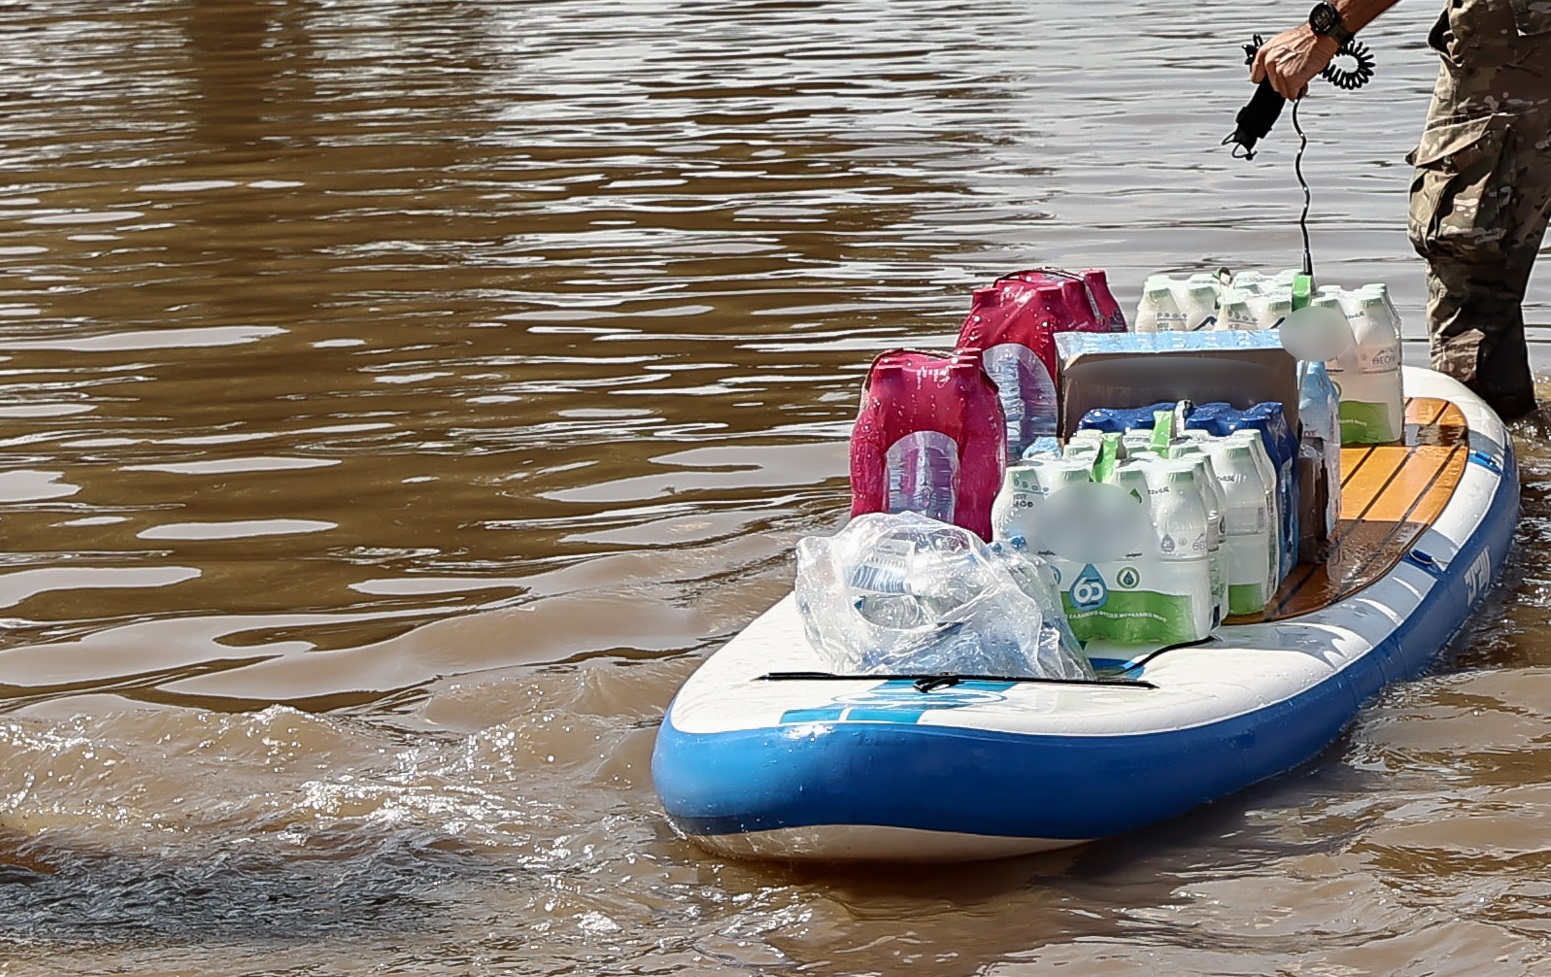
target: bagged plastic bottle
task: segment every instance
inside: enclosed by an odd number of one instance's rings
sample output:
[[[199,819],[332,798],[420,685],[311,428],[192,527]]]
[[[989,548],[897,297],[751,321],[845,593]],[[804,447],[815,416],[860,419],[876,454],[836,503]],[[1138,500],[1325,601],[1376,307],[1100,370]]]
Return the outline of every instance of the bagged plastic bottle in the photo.
[[[1032,290],[1054,287],[1062,296],[1059,305],[1047,302],[1054,313],[1053,324],[1055,331],[1082,331],[1115,332],[1125,331],[1124,318],[1110,290],[1105,272],[1100,269],[1087,269],[1077,272],[1056,268],[1041,268],[1021,271],[1004,276],[991,286],[977,291],[995,292],[1004,300],[1011,299],[1018,301],[1018,297]]]
[[[1081,644],[1066,619],[1055,581],[1054,569],[1030,552],[1023,537],[995,541],[989,546],[993,559],[1002,565],[1026,596],[1036,602],[1043,617],[1042,630],[1052,631],[1053,635],[1042,635],[1038,655],[1042,662],[1053,659],[1078,663],[1083,670],[1081,678],[1095,678]],[[1050,671],[1065,670],[1060,665]]]
[[[991,531],[991,507],[1001,486],[1006,459],[1005,423],[995,387],[980,368],[978,352],[970,351],[947,358],[911,350],[895,350],[879,355],[869,372],[851,444],[852,517],[871,512],[915,512],[968,529],[988,539]]]
[[[868,513],[853,520],[834,537],[808,537],[798,542],[797,603],[808,639],[835,671],[844,674],[957,674],[1078,679],[1094,677],[1086,658],[1068,653],[1047,626],[1039,603],[1009,571],[1008,563],[969,532],[913,513]]]
[[[1033,287],[1006,288],[978,292],[971,312],[962,325],[958,341],[958,350],[980,350],[981,364],[998,393],[1006,426],[1005,438],[1009,460],[1017,459],[1035,438],[1055,434],[1059,411],[1054,334],[1063,315],[1059,290]]]
[[[1277,559],[1276,528],[1273,523],[1272,487],[1267,484],[1251,448],[1241,440],[1217,439],[1205,445],[1225,498],[1224,543],[1225,569],[1228,580],[1228,613],[1235,615],[1253,614],[1262,611],[1275,592],[1277,584]]]
[[[1125,317],[1108,284],[1106,271],[1100,269],[1084,269],[1081,275],[1088,288],[1098,315],[1098,320],[1103,330],[1109,332],[1125,332],[1127,328]]]
[[[1400,440],[1404,431],[1400,324],[1392,314],[1386,295],[1370,288],[1346,295],[1345,311],[1353,332],[1355,368],[1347,368],[1335,379],[1340,392],[1342,444],[1376,444]]]
[[[1338,392],[1327,374],[1324,363],[1299,364],[1302,371],[1299,411],[1302,428],[1301,448],[1313,465],[1309,486],[1314,495],[1311,511],[1318,516],[1301,525],[1300,562],[1321,563],[1326,561],[1337,538],[1341,504],[1341,482],[1340,459],[1341,433]]]
[[[1098,314],[1085,282],[1082,278],[1067,278],[1059,280],[1058,286],[1068,315],[1063,331],[1073,330],[1078,331],[1095,332],[1108,331],[1101,327]]]

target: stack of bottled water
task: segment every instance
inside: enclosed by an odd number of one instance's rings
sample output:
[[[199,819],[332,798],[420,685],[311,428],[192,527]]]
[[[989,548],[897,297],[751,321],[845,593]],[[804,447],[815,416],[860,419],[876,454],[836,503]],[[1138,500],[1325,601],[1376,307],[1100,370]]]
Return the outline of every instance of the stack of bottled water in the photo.
[[[1403,433],[1403,399],[1401,379],[1401,320],[1384,284],[1370,284],[1354,289],[1322,285],[1308,303],[1342,312],[1353,330],[1354,345],[1347,355],[1325,363],[1327,373],[1339,392],[1341,444],[1385,443],[1399,439]],[[1298,272],[1290,270],[1268,275],[1252,271],[1241,272],[1232,279],[1232,290],[1247,293],[1278,311],[1277,321],[1289,314],[1293,304],[1292,288]]]
[[[1082,439],[1082,428],[1121,433],[1123,446],[1134,452],[1152,450],[1159,420],[1167,418],[1170,425],[1169,437],[1180,435],[1189,438],[1227,438],[1245,431],[1261,439],[1260,450],[1268,466],[1266,481],[1273,493],[1273,523],[1276,540],[1276,570],[1278,582],[1289,574],[1298,559],[1300,496],[1295,472],[1299,446],[1279,403],[1266,402],[1241,410],[1221,402],[1198,405],[1161,403],[1138,409],[1100,409],[1089,411],[1081,420],[1073,438]]]
[[[1158,412],[1151,430],[1103,431],[1093,428],[1078,430],[1064,447],[1047,438],[1031,447],[1020,464],[1010,467],[993,511],[993,534],[999,539],[1028,540],[1054,571],[1067,619],[1077,638],[1125,643],[1175,643],[1203,639],[1226,615],[1258,612],[1271,599],[1279,580],[1279,539],[1275,471],[1258,430],[1243,430],[1222,436],[1183,427],[1184,410],[1172,406]],[[1152,528],[1119,558],[1092,563],[1076,562],[1046,544],[1052,532],[1040,515],[1054,495],[1075,485],[1096,481],[1120,487],[1143,510],[1144,524]]]

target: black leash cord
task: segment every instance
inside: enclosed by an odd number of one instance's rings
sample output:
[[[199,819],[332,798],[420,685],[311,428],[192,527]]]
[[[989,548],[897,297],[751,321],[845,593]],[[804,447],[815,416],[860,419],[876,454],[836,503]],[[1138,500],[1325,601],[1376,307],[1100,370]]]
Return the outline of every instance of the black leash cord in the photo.
[[[1353,91],[1366,85],[1373,77],[1376,61],[1367,46],[1354,38],[1350,38],[1338,50],[1335,57],[1350,56],[1356,62],[1352,68],[1338,67],[1334,60],[1323,69],[1320,76],[1336,87],[1346,91]]]
[[[1295,174],[1304,194],[1304,201],[1298,224],[1302,235],[1303,251],[1303,273],[1313,278],[1313,268],[1308,221],[1312,198],[1311,189],[1303,174],[1302,163],[1308,140],[1298,120],[1298,110],[1301,100],[1293,102],[1291,120],[1300,142],[1294,161]]]
[[[1269,79],[1262,79],[1250,102],[1240,109],[1235,119],[1236,129],[1222,141],[1224,145],[1233,144],[1232,154],[1235,158],[1254,159],[1256,142],[1266,136],[1277,120],[1286,101],[1271,86]],[[1356,62],[1352,68],[1339,67],[1333,59],[1319,75],[1339,89],[1350,91],[1363,87],[1373,77],[1375,62],[1366,45],[1352,38],[1339,48],[1335,57],[1348,56]],[[1264,42],[1262,35],[1255,35],[1251,43],[1243,46],[1247,64],[1252,64]]]

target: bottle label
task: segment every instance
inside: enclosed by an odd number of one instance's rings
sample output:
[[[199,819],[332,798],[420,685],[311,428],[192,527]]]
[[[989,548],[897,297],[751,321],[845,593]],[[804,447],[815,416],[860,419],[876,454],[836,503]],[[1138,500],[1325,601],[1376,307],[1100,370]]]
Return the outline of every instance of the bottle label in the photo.
[[[1184,564],[1160,564],[1156,561],[1140,560],[1084,566],[1075,578],[1081,582],[1094,577],[1093,581],[1062,591],[1062,602],[1074,634],[1081,640],[1103,639],[1121,643],[1173,643],[1196,640],[1209,634],[1214,624],[1214,601],[1205,560]],[[1072,572],[1076,565],[1067,564]]]

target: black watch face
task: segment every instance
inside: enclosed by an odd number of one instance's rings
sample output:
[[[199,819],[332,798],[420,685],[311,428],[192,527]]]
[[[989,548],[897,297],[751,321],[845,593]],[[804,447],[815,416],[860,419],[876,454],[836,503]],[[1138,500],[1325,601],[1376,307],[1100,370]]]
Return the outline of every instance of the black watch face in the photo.
[[[1310,25],[1316,33],[1323,34],[1328,33],[1338,20],[1338,14],[1334,7],[1327,3],[1320,3],[1314,7],[1310,15]]]

